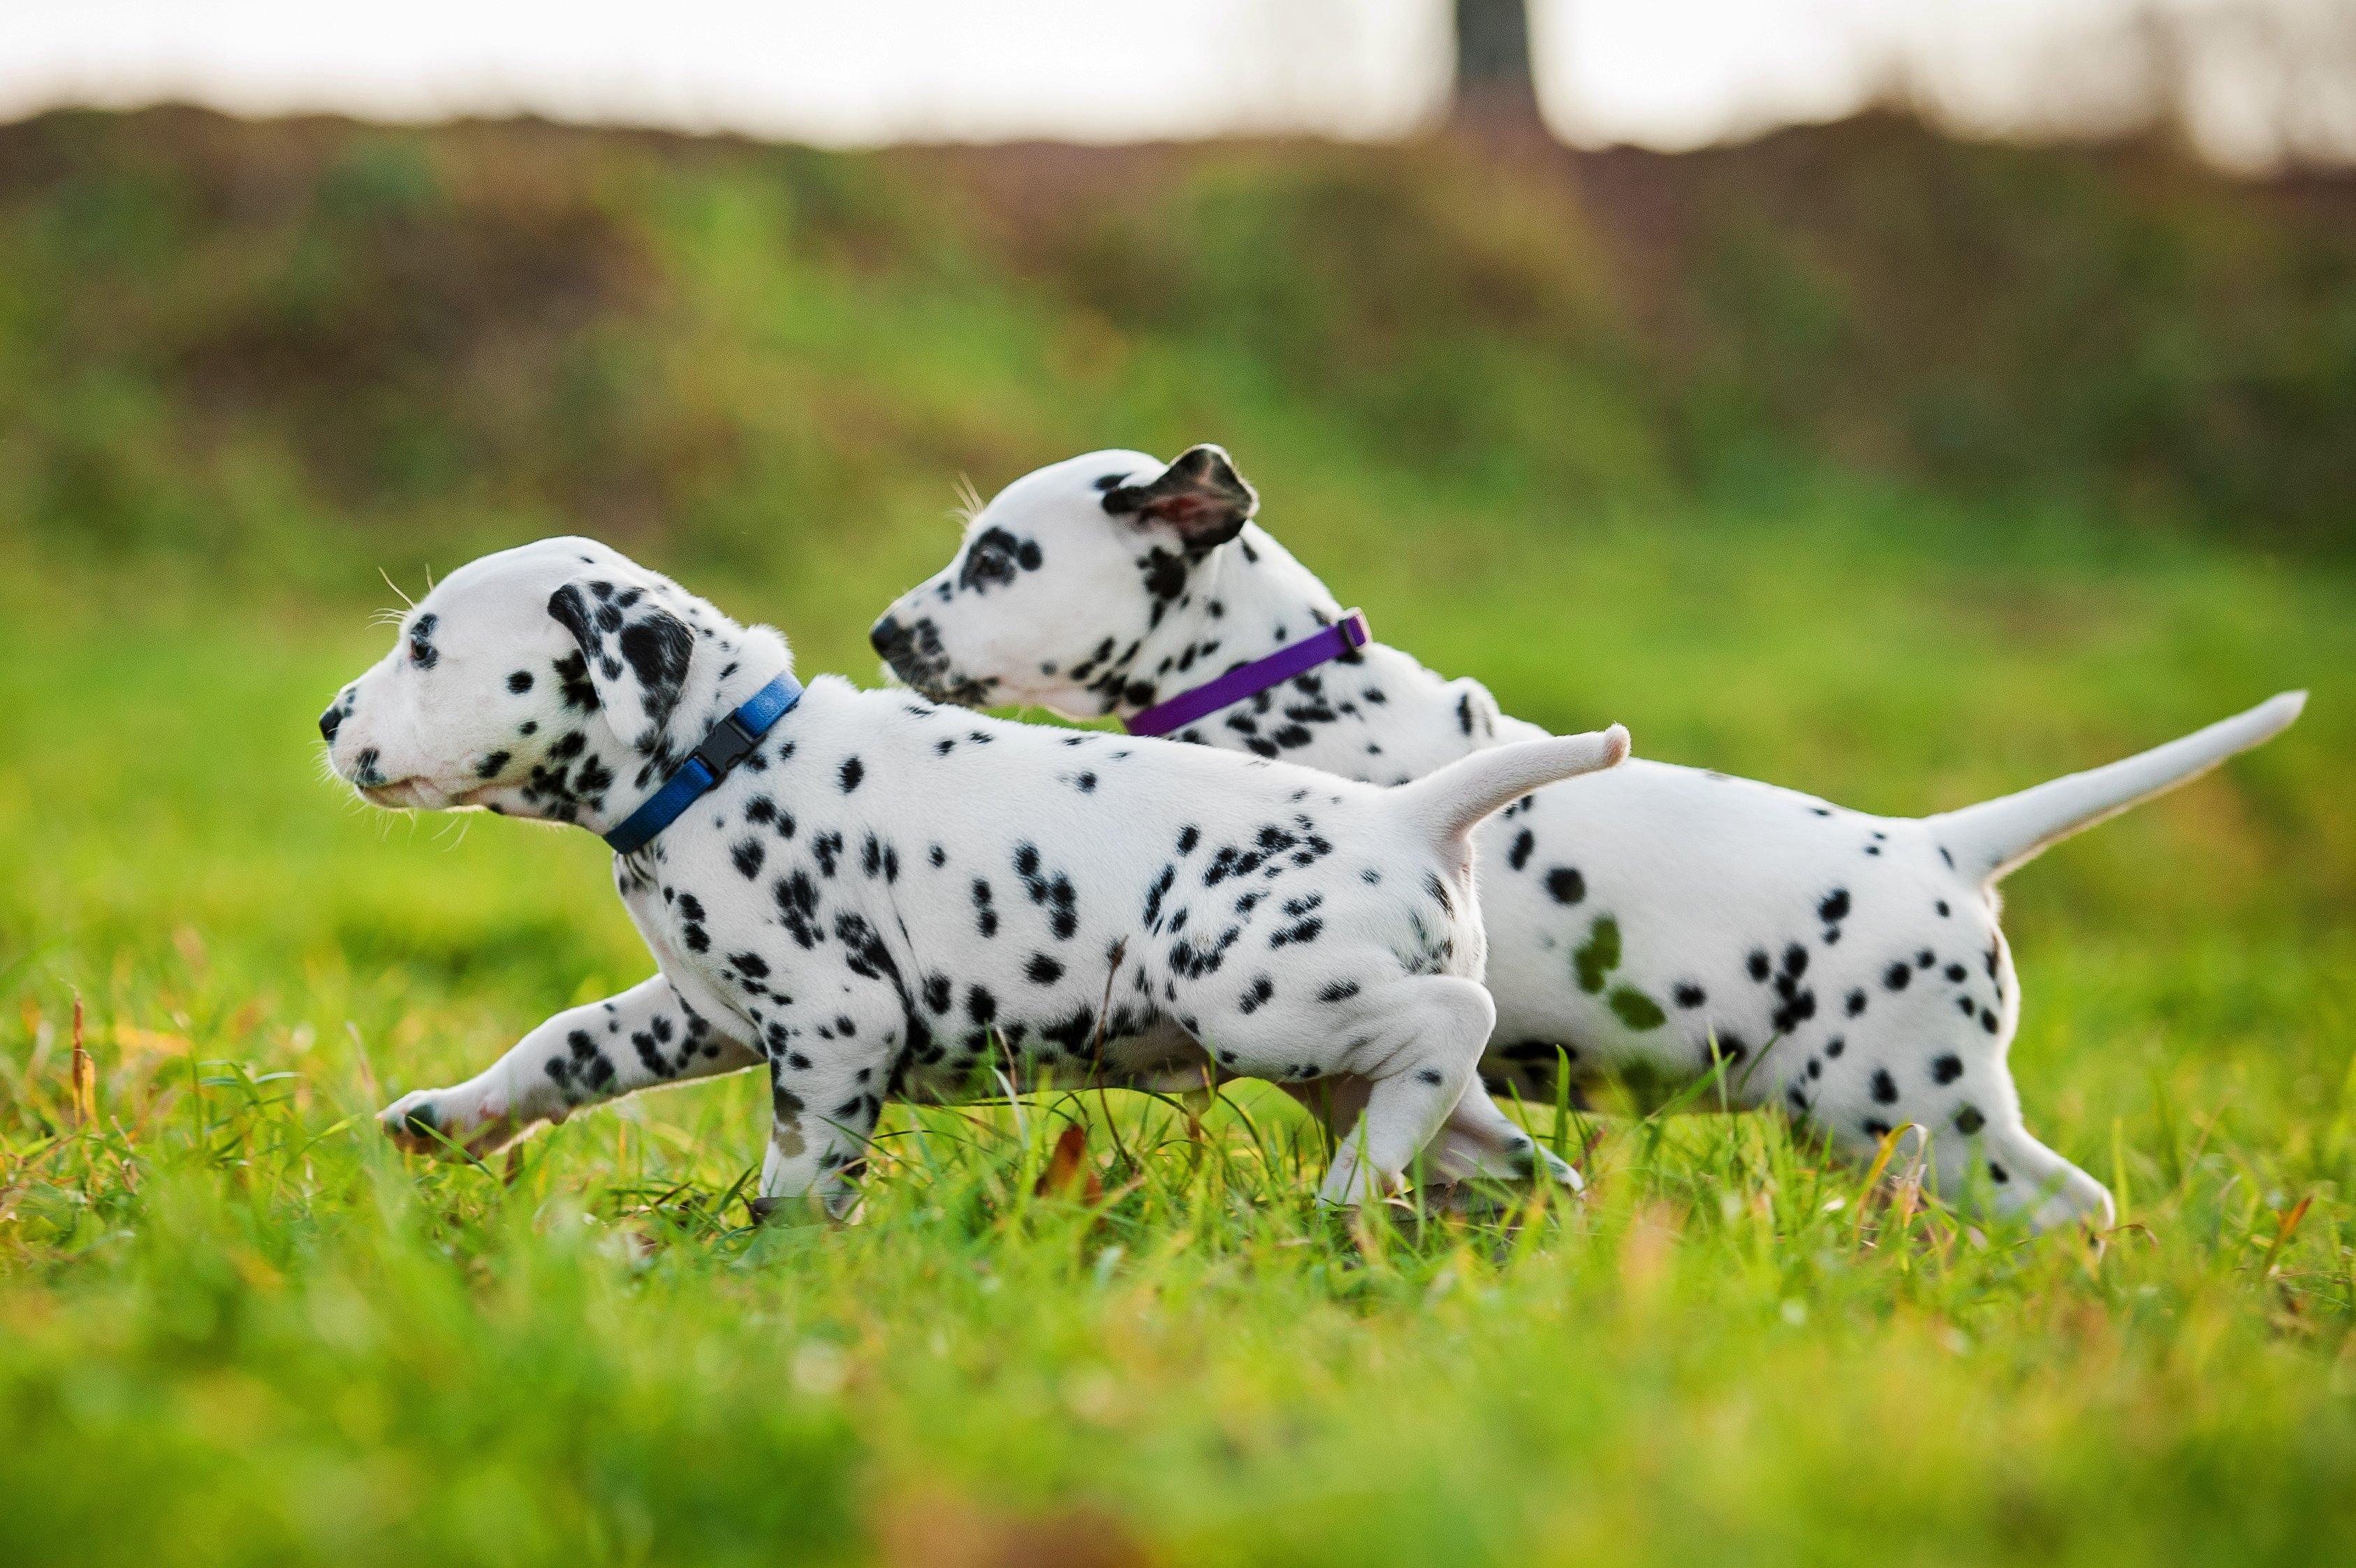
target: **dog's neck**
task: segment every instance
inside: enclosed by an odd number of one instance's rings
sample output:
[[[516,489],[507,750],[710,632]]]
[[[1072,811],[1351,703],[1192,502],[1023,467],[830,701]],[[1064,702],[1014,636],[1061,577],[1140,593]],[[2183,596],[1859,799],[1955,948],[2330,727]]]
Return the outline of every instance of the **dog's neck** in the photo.
[[[600,712],[578,727],[584,742],[579,752],[560,758],[552,748],[523,784],[502,791],[486,805],[507,816],[573,823],[603,836],[624,821],[658,789],[713,728],[779,674],[791,672],[793,661],[784,637],[767,626],[743,627],[722,620],[717,630],[735,645],[734,652],[721,653],[707,637],[692,657],[680,698],[650,752],[641,752],[617,735]]]
[[[1494,699],[1476,681],[1449,681],[1398,649],[1376,642],[1184,727],[1173,738],[1268,756],[1358,779],[1387,784],[1419,775],[1504,739],[1542,731],[1498,716]],[[1144,638],[1130,668],[1132,681],[1151,681],[1156,701],[1166,700],[1334,624],[1344,609],[1322,582],[1256,524],[1207,555],[1191,572],[1183,598]],[[1126,720],[1147,705],[1124,701],[1113,710]]]

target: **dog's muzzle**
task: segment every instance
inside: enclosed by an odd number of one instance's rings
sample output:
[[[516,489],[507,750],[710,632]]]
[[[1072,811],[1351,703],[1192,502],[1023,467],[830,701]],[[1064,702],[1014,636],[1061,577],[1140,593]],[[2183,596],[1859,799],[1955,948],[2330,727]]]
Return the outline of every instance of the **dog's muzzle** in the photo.
[[[907,627],[902,625],[894,615],[887,613],[877,621],[871,629],[870,641],[875,652],[897,671],[902,670],[903,661],[912,650],[913,635]]]

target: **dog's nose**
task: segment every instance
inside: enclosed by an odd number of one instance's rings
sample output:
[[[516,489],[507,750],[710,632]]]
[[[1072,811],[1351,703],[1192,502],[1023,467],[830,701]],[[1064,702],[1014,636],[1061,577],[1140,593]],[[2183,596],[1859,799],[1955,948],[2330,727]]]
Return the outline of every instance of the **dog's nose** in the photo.
[[[330,743],[334,741],[344,715],[340,704],[331,706],[322,713],[318,720],[318,727],[324,740]]]
[[[891,659],[895,650],[905,645],[908,639],[908,635],[893,615],[886,614],[876,622],[871,630],[870,642],[877,654],[887,660]]]

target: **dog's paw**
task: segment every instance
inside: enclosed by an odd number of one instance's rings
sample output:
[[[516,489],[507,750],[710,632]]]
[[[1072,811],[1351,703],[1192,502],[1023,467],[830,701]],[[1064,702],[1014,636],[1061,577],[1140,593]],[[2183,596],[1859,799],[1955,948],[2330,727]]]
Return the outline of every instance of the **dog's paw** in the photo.
[[[521,1130],[505,1109],[469,1099],[461,1090],[412,1091],[379,1114],[379,1125],[396,1146],[406,1152],[452,1157],[480,1157],[503,1147]]]

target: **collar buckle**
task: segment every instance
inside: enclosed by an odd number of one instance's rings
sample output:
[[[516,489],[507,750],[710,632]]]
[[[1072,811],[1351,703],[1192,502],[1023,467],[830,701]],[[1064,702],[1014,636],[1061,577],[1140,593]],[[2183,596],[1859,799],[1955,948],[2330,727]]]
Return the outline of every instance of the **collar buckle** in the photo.
[[[736,712],[732,711],[711,729],[690,756],[702,763],[715,781],[723,776],[758,744],[761,736],[751,731],[741,720]]]

